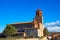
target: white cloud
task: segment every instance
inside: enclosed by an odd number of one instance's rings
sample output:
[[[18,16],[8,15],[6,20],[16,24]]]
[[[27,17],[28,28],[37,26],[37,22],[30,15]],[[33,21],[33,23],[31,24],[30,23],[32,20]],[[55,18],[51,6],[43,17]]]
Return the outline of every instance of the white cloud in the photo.
[[[60,27],[59,26],[55,26],[53,27],[47,27],[48,31],[53,32],[60,32]]]
[[[45,26],[56,25],[56,24],[60,24],[60,21],[56,21],[56,22],[45,23]]]
[[[47,27],[48,31],[53,32],[60,32],[60,21],[56,21],[56,22],[45,23],[45,25],[43,26]]]

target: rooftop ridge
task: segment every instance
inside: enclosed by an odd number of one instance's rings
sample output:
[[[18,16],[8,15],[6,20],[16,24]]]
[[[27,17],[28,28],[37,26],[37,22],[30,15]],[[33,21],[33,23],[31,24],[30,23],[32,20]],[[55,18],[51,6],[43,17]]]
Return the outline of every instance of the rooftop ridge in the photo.
[[[11,24],[22,24],[29,23],[33,23],[31,22],[16,22]]]

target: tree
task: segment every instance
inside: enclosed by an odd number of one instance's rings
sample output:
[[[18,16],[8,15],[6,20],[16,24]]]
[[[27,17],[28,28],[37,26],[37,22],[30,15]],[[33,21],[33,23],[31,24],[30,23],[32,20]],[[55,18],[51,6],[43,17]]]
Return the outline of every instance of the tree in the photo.
[[[46,29],[48,28],[44,28],[44,32],[43,30],[44,36],[45,36],[49,35],[49,31]]]
[[[6,36],[10,36],[16,33],[16,31],[15,27],[11,25],[7,25],[4,31],[3,32]]]

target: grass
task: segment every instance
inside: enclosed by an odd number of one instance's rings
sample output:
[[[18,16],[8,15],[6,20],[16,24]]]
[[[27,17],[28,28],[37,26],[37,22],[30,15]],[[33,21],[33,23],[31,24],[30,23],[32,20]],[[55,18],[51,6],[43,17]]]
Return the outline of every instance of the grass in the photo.
[[[0,38],[0,40],[17,40],[14,38]]]
[[[0,40],[12,40],[21,39],[25,39],[27,38],[17,37],[8,37],[10,38],[7,37],[5,38],[0,38]],[[41,39],[45,37],[43,36],[41,37],[39,38]],[[26,39],[30,39],[32,38],[28,38]]]
[[[0,38],[0,40],[13,40],[20,39],[20,37],[11,37],[7,38]]]

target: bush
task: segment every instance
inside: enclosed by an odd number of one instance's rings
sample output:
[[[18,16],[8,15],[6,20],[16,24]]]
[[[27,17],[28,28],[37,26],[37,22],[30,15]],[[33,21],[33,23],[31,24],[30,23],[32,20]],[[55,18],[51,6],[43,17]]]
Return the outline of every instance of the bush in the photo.
[[[49,31],[46,29],[48,28],[44,28],[44,32],[43,30],[44,36],[45,36],[49,35]]]
[[[3,32],[6,36],[10,36],[16,33],[16,31],[15,27],[11,25],[7,25],[4,31]]]

